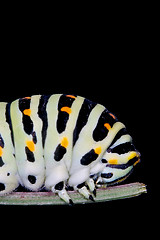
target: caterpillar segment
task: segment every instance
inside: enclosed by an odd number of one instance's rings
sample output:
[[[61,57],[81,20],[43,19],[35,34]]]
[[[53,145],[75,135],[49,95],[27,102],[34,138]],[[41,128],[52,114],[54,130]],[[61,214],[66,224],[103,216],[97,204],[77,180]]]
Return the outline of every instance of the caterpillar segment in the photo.
[[[10,104],[4,103],[0,103],[0,194],[5,194],[13,191],[17,188],[19,184],[32,191],[39,191],[44,188],[57,194],[62,200],[71,205],[73,204],[72,200],[68,194],[68,190],[72,189],[77,191],[87,199],[92,201],[96,201],[96,188],[100,186],[114,184],[123,180],[131,173],[134,167],[140,160],[140,154],[135,148],[132,142],[132,138],[128,133],[123,123],[119,122],[117,118],[103,106],[82,97],[76,95],[58,94],[48,95],[50,96],[40,95],[21,98],[14,101]]]

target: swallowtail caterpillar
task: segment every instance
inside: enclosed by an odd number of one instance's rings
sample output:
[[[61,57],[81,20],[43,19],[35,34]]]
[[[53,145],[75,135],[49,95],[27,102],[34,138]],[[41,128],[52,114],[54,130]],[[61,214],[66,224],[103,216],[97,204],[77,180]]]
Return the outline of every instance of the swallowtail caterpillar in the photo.
[[[137,151],[132,143],[132,138],[128,133],[123,123],[119,122],[115,115],[110,112],[103,106],[80,96],[63,94],[54,94],[49,96],[41,95],[37,95],[21,98],[9,103],[0,102],[0,195],[10,193],[16,189],[20,184],[31,191],[40,191],[42,188],[57,193],[66,203],[73,204],[67,190],[72,189],[76,190],[86,198],[92,200],[96,199],[96,188],[103,185],[113,184],[124,180],[132,171],[134,167],[140,160],[140,153]]]

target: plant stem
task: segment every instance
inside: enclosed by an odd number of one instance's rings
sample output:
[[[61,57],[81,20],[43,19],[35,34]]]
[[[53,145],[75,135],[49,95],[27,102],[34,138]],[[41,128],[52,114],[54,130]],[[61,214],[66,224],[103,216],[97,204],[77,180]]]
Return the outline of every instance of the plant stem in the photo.
[[[57,195],[51,192],[13,192],[13,193],[2,196],[0,196],[0,205],[61,205],[66,204],[65,202],[60,199]],[[147,190],[145,184],[137,182],[136,182],[134,183],[133,183],[104,188],[97,189],[97,195],[95,199],[95,203],[98,202],[102,202],[120,199],[129,198],[137,196],[143,193],[147,193]],[[91,201],[83,198],[78,192],[74,191],[70,192],[69,193],[69,194],[75,204],[78,204],[91,203]]]

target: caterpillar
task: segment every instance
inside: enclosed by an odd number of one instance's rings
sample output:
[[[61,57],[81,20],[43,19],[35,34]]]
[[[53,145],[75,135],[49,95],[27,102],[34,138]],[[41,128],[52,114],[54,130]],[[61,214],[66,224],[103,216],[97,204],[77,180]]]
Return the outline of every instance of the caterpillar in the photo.
[[[57,193],[62,200],[69,204],[74,204],[67,191],[72,189],[77,191],[89,200],[94,201],[96,196],[96,188],[103,185],[108,185],[117,183],[127,178],[132,171],[134,167],[140,160],[140,154],[135,148],[132,142],[132,138],[127,131],[125,125],[119,121],[116,116],[109,111],[103,106],[87,99],[76,95],[58,94],[51,95],[34,95],[30,97],[20,98],[10,103],[0,102],[0,195],[10,193],[15,190],[20,185],[32,191],[39,191],[43,189]]]

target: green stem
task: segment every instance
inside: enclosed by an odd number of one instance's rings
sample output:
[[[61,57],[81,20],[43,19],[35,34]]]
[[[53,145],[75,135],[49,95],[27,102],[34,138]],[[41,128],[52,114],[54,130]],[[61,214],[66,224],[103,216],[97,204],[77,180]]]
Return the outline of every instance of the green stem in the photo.
[[[13,193],[5,195],[6,196],[0,196],[0,205],[62,205],[66,203],[60,199],[57,195],[51,192],[13,192]],[[137,182],[133,183],[121,185],[110,187],[105,188],[97,189],[97,195],[95,199],[95,202],[102,202],[120,199],[129,198],[137,196],[143,193],[147,193],[147,190],[145,184]],[[83,198],[80,194],[74,191],[73,192],[69,192],[69,194],[75,204],[80,204],[89,203],[92,201]]]

